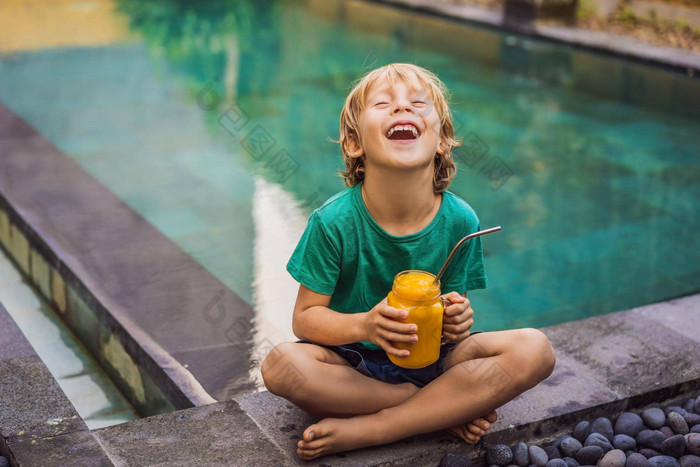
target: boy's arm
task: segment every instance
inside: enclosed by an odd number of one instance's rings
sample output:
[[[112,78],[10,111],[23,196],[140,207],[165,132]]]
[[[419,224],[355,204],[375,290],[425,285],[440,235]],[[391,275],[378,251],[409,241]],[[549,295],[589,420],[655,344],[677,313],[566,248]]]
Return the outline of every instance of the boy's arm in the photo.
[[[386,305],[385,299],[368,312],[354,313],[341,313],[328,308],[332,296],[317,293],[300,284],[298,295],[293,314],[293,332],[299,339],[305,339],[324,345],[342,345],[362,341],[368,341],[380,346],[387,352],[397,356],[409,356],[408,351],[395,348],[391,342],[411,342],[417,338],[414,325],[399,323],[394,319],[400,319],[405,312]]]

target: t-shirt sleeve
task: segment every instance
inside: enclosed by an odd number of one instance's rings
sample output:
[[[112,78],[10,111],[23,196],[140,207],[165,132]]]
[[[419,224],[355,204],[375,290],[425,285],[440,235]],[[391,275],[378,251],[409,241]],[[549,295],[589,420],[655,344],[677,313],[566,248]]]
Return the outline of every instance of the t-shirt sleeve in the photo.
[[[487,287],[487,280],[484,267],[484,260],[481,241],[481,237],[477,237],[470,240],[460,248],[449,267],[442,282],[442,289],[443,293],[454,291],[461,293],[477,289],[482,289]],[[474,227],[469,230],[469,234],[481,230],[478,221],[475,217]]]
[[[319,294],[332,295],[338,281],[341,263],[339,250],[326,229],[318,213],[314,212],[310,218],[306,228],[286,267],[291,276],[301,284]]]

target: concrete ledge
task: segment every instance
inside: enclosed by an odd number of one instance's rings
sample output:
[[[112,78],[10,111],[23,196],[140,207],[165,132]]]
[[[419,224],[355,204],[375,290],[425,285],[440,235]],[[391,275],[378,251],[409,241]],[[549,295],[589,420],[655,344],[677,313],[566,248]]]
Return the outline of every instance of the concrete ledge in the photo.
[[[84,422],[3,306],[0,302],[0,454],[8,458],[15,465],[112,465],[105,452],[87,428]]]

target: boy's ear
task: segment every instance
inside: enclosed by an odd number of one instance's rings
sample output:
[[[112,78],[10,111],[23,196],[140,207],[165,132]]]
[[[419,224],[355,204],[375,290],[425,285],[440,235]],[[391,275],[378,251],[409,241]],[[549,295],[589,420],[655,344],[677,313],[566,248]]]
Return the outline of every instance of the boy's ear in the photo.
[[[350,131],[343,142],[343,148],[345,152],[348,156],[352,158],[356,158],[360,157],[364,155],[364,151],[358,140],[358,138],[356,134]]]

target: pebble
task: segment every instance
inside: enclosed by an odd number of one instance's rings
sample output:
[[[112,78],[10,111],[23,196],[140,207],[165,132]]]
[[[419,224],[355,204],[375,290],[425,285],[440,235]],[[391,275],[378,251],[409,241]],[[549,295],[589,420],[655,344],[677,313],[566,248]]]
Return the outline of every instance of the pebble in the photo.
[[[534,446],[529,446],[528,450],[529,454],[530,462],[535,465],[539,467],[544,467],[547,463],[549,459],[545,451],[541,448],[533,445]]]
[[[662,442],[666,439],[666,435],[662,432],[658,430],[643,430],[635,437],[638,445],[651,448],[659,451]]]
[[[605,454],[602,459],[601,458],[597,465],[599,467],[624,467],[626,462],[626,455],[622,450],[614,449]]]
[[[652,429],[658,429],[666,423],[666,416],[663,410],[659,408],[648,408],[642,412],[642,418],[646,426]]]
[[[679,434],[684,435],[689,433],[689,428],[687,423],[683,417],[683,415],[677,412],[671,412],[667,415],[668,421],[668,425],[675,433]]]
[[[626,467],[651,467],[651,464],[646,457],[638,453],[634,453],[627,457]]]
[[[7,458],[3,456],[0,456],[0,467],[7,467],[9,466],[9,462]]]
[[[669,413],[674,412],[678,413],[683,416],[684,415],[688,413],[682,407],[678,406],[669,406],[664,409],[664,410],[667,416],[668,416]]]
[[[594,432],[589,435],[584,444],[584,446],[593,446],[591,445],[599,446],[605,453],[613,449],[613,447],[609,440],[602,434],[598,432]]]
[[[558,447],[556,448],[560,448],[560,446],[564,439],[565,439],[570,436],[566,435],[564,436],[562,436],[556,439],[552,445]]]
[[[700,457],[693,455],[684,455],[686,456],[682,456],[679,460],[681,467],[700,467]]]
[[[690,433],[700,433],[700,424],[696,424],[698,425],[694,425],[690,430]]]
[[[519,442],[512,447],[513,459],[514,464],[520,467],[527,467],[529,464],[529,455],[527,446],[524,442]]]
[[[572,457],[568,457],[568,456],[563,458],[568,467],[576,467],[580,466],[579,462],[574,458]]]
[[[556,459],[552,459],[547,462],[546,467],[568,467],[567,463],[562,459],[560,458],[554,458]]]
[[[661,452],[667,456],[671,456],[675,458],[679,458],[683,455],[686,445],[686,441],[683,435],[679,434],[666,439],[662,442],[661,447]]]
[[[603,449],[599,446],[591,445],[593,446],[586,446],[579,450],[575,458],[580,464],[585,465],[596,465],[598,461],[603,457],[604,453]]]
[[[562,458],[561,457],[560,451],[557,447],[552,445],[553,446],[547,446],[543,449],[547,455],[549,460],[558,459]]]
[[[644,427],[643,419],[639,415],[629,412],[624,412],[617,417],[614,427],[614,433],[627,435],[633,437],[637,435]]]
[[[613,439],[613,447],[624,451],[631,450],[636,450],[637,446],[636,441],[633,437],[625,434],[617,434]]]
[[[492,465],[505,466],[509,465],[513,459],[513,453],[508,445],[502,444],[499,444],[488,447],[486,457],[488,463]]]
[[[600,417],[593,421],[591,425],[592,432],[600,433],[604,436],[611,442],[614,436],[614,432],[612,424],[610,420],[606,417]]]
[[[643,448],[639,450],[639,453],[643,455],[648,459],[652,457],[660,456],[663,454],[662,453],[653,449],[647,448]]]
[[[580,441],[573,437],[567,436],[561,441],[560,446],[560,450],[565,456],[573,458],[576,454],[583,446]]]
[[[460,453],[447,453],[440,459],[439,467],[469,467],[471,464],[471,459],[468,455]]]
[[[681,407],[689,413],[693,413],[695,412],[696,400],[691,398],[686,401]]]
[[[573,437],[582,443],[585,442],[586,438],[591,434],[591,424],[587,421],[582,421],[577,424],[573,431]],[[664,420],[665,422],[665,415]]]
[[[699,394],[695,400],[695,403],[696,413],[699,413],[700,415],[700,396]]]
[[[700,415],[695,413],[688,413],[687,415],[683,417],[685,420],[688,426],[691,427],[695,425],[700,424]]]
[[[687,448],[690,454],[694,454],[695,455],[700,456],[700,433],[690,433],[685,435],[686,443]]]
[[[676,434],[671,428],[667,426],[662,426],[664,427],[659,428],[659,432],[660,430],[667,438],[675,435]]]
[[[653,467],[680,467],[679,461],[672,457],[668,456],[656,456],[649,459],[649,461]]]

